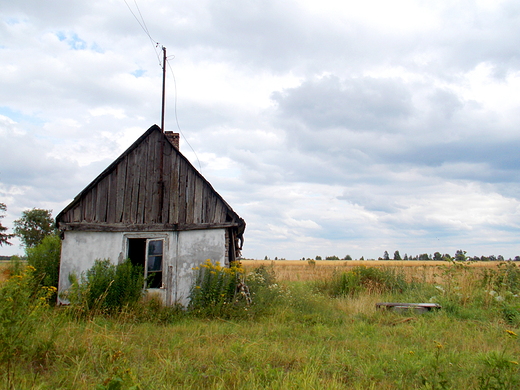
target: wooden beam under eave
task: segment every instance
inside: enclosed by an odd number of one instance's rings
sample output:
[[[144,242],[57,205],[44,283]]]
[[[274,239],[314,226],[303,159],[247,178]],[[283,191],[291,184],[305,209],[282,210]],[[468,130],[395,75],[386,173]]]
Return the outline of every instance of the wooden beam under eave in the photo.
[[[59,229],[63,231],[106,232],[154,232],[177,231],[197,230],[214,229],[236,227],[240,225],[238,222],[204,224],[111,224],[89,223],[65,223],[61,222],[59,225]]]

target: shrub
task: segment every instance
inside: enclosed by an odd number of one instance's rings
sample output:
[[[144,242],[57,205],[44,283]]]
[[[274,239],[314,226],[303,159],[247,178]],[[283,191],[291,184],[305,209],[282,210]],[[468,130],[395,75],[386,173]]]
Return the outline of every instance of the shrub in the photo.
[[[200,266],[194,268],[196,275],[194,283],[191,290],[189,307],[190,311],[196,314],[213,317],[228,317],[235,308],[233,306],[238,303],[240,296],[237,290],[244,277],[244,272],[238,263],[233,263],[230,268],[225,267],[221,267],[219,262],[214,263],[209,259]]]
[[[378,268],[371,268],[363,266],[359,266],[350,271],[337,274],[333,277],[331,281],[318,283],[316,286],[319,291],[325,292],[332,296],[336,296],[355,295],[360,292],[376,293],[393,292],[402,292],[409,287],[403,275],[392,269]]]
[[[520,294],[520,268],[515,263],[509,262],[499,263],[497,269],[488,269],[484,270],[482,282],[484,287],[487,289],[499,292],[505,292],[509,291],[513,294]]]
[[[98,313],[114,313],[120,311],[123,307],[135,304],[141,297],[144,284],[144,279],[142,266],[133,266],[129,258],[122,263],[117,265],[112,264],[109,259],[104,260],[96,260],[92,268],[78,279],[76,275],[71,275],[71,280],[72,284],[67,296],[73,306],[75,312],[79,315],[94,315]]]
[[[27,260],[28,264],[34,267],[36,276],[41,280],[41,285],[49,287],[58,287],[61,246],[61,240],[59,236],[54,235],[44,237],[40,244],[35,247],[27,248]],[[55,299],[55,297],[50,297]]]

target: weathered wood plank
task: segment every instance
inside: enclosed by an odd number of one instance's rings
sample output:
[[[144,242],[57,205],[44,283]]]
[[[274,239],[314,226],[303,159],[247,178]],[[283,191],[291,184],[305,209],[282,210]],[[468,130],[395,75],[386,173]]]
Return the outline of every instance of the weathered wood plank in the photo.
[[[128,157],[126,157],[121,160],[120,164],[116,167],[117,181],[117,193],[115,201],[116,202],[115,221],[113,222],[122,222],[123,218],[124,207],[125,197],[128,191],[126,187],[126,173],[127,169]]]
[[[170,202],[171,190],[171,172],[173,165],[173,147],[167,142],[164,147],[163,153],[164,159],[163,183],[162,194],[161,216],[160,223],[169,223]]]
[[[190,224],[194,223],[195,195],[195,184],[196,176],[193,171],[189,170],[187,175],[186,198],[186,223]]]
[[[66,222],[80,222],[81,220],[81,204],[78,204],[73,208],[72,213],[72,217],[67,219],[69,220]]]
[[[135,170],[135,164],[136,156],[135,150],[128,154],[127,159],[126,179],[124,185],[124,200],[123,215],[122,222],[127,223],[131,223],[131,209],[133,194],[134,190],[133,190]]]
[[[107,223],[115,223],[116,221],[115,214],[116,216],[116,210],[117,188],[117,172],[115,169],[109,176],[109,183],[107,203],[106,220]]]
[[[194,217],[194,223],[201,223],[202,219],[202,213],[203,199],[202,195],[203,191],[203,183],[201,178],[197,176],[195,178],[194,201],[194,213],[193,211]]]
[[[146,192],[147,176],[148,152],[149,138],[145,139],[135,151],[135,155],[136,161],[134,165],[135,175],[137,176],[138,186],[133,190],[137,190],[137,194],[133,194],[132,202],[136,202],[133,206],[135,211],[133,222],[138,224],[145,223],[146,219]]]
[[[165,140],[163,134],[157,134],[161,137],[155,137],[153,144],[154,147],[153,152],[154,154],[152,162],[152,190],[147,193],[151,198],[151,216],[150,223],[156,223],[160,222],[162,202],[162,198],[161,194],[163,181],[164,169],[164,159],[163,152]]]
[[[80,216],[80,221],[86,221],[85,216],[85,202],[86,196],[79,202],[80,206],[80,212],[81,218]]]
[[[172,155],[173,160],[171,169],[170,174],[170,191],[169,202],[170,202],[168,222],[174,224],[179,223],[179,180],[180,158],[175,151]]]
[[[226,221],[226,219],[227,209],[223,203],[220,199],[217,199],[216,206],[215,214],[215,218],[214,222],[217,223],[222,223]]]
[[[179,177],[179,187],[178,194],[179,192],[178,207],[178,224],[186,224],[186,207],[187,185],[187,166],[186,162],[181,160],[180,166]]]
[[[376,308],[390,308],[394,307],[411,308],[425,308],[429,310],[434,309],[440,309],[441,307],[442,306],[436,303],[407,303],[385,302],[379,302],[381,303],[376,303]]]
[[[95,221],[100,222],[106,222],[106,213],[108,197],[108,177],[106,177],[100,181],[96,187],[97,189],[97,195],[95,201]]]
[[[139,205],[140,199],[141,183],[140,181],[141,177],[140,170],[143,160],[143,152],[146,148],[142,145],[147,143],[148,139],[145,139],[143,143],[136,148],[132,154],[134,159],[134,162],[131,167],[133,176],[132,187],[132,196],[130,208],[130,214],[128,222],[133,223],[140,223],[142,220],[141,216],[138,212]]]
[[[95,200],[97,197],[97,187],[93,187],[88,196],[86,206],[86,216],[85,220],[88,222],[94,222],[95,220]]]
[[[147,140],[146,145],[143,145],[143,154],[141,160],[141,168],[140,172],[142,183],[140,190],[140,202],[139,206],[142,217],[138,219],[137,223],[151,223],[151,196],[150,191],[152,190],[151,184],[153,172],[153,161],[154,157],[153,148],[153,141],[150,136]]]
[[[208,199],[208,218],[209,216],[208,222],[211,223],[215,223],[217,220],[216,214],[217,208],[217,203],[218,199],[216,197],[212,197]]]

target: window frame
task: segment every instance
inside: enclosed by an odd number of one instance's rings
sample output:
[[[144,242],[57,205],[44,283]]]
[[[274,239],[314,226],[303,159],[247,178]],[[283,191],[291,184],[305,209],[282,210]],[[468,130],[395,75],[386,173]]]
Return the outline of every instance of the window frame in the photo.
[[[165,261],[169,243],[169,237],[167,233],[148,233],[125,233],[123,236],[123,247],[126,258],[129,258],[129,246],[130,248],[129,240],[134,239],[145,239],[146,241],[145,255],[143,267],[144,269],[144,284],[143,288],[147,290],[152,290],[167,289],[165,284],[166,278],[167,265]],[[149,247],[150,241],[162,241],[162,248],[161,271],[152,271],[153,274],[158,272],[162,273],[160,287],[148,287],[147,282],[148,275]]]

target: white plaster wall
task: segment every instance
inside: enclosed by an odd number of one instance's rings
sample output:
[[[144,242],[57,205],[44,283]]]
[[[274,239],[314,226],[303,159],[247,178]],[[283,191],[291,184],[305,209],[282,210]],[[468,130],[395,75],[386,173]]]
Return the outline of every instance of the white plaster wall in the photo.
[[[175,292],[174,301],[185,306],[189,303],[189,293],[195,276],[193,268],[203,263],[210,258],[214,263],[218,260],[222,266],[226,258],[225,247],[225,229],[212,229],[210,230],[196,230],[179,232],[176,257],[175,282],[176,287]]]
[[[117,232],[86,232],[66,231],[62,244],[59,283],[58,293],[60,293],[66,290],[70,286],[69,277],[70,273],[75,273],[78,277],[84,272],[92,267],[96,259],[111,259],[112,262],[117,262],[121,256],[123,259],[122,249],[123,233]],[[66,303],[66,301],[59,300],[60,303]]]
[[[166,304],[180,303],[185,306],[189,303],[189,296],[194,277],[193,268],[210,259],[214,262],[219,261],[223,266],[226,258],[225,247],[225,229],[212,229],[210,230],[198,230],[178,232],[150,233],[143,232],[135,233],[113,232],[81,232],[69,231],[65,232],[65,238],[62,243],[60,270],[59,294],[70,287],[69,274],[74,273],[79,276],[92,267],[96,259],[110,259],[115,265],[127,257],[127,238],[165,238],[163,265],[163,279],[166,289],[150,289],[150,293],[159,294]],[[67,303],[66,301],[58,300],[62,303]]]

